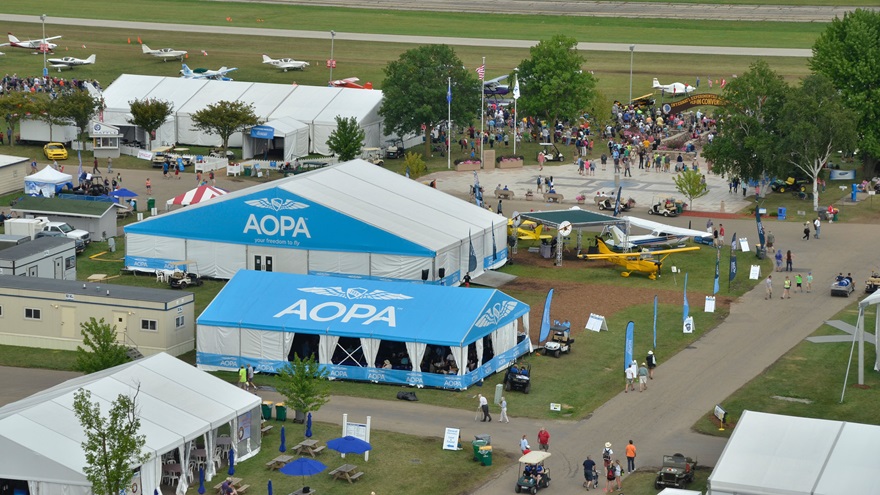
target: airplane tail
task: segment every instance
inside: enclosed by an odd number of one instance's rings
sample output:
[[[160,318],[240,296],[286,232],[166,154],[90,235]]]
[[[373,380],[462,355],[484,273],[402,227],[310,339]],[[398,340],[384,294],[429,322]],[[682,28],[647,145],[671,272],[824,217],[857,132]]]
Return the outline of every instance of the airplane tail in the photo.
[[[658,88],[661,86],[657,78],[653,78],[653,88]]]
[[[612,235],[614,242],[619,248],[623,248],[625,245],[625,237],[626,237],[624,233],[621,229],[616,226],[612,225],[609,229]]]
[[[19,43],[20,41],[19,39],[10,33],[8,33],[8,38],[11,44],[12,43]]]
[[[186,65],[188,64],[182,64],[181,74],[186,77],[191,77],[193,74],[192,70]]]
[[[602,239],[597,237],[597,247],[599,254],[614,254],[612,250],[610,249]]]
[[[153,50],[150,49],[146,44],[142,44],[142,52],[145,54],[151,53]]]
[[[262,57],[262,63],[269,63],[273,60],[270,57],[265,54],[263,54]]]
[[[534,234],[537,239],[540,239],[543,229],[544,225],[543,224],[539,224],[535,226],[534,230]]]
[[[97,55],[93,54],[86,59],[86,63],[90,64],[94,64],[96,60],[96,56]]]

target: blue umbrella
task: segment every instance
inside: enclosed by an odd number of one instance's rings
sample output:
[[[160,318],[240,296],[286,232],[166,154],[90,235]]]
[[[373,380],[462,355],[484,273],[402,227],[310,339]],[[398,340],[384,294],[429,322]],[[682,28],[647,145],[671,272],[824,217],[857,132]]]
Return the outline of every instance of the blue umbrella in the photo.
[[[121,188],[111,192],[110,196],[120,198],[138,197],[138,194],[125,188]]]
[[[283,466],[279,471],[285,475],[298,476],[311,476],[321,472],[326,469],[325,465],[319,461],[313,459],[301,457]]]
[[[157,488],[155,489],[154,490],[154,495],[160,495],[158,488]]]
[[[205,491],[205,475],[204,468],[200,466],[199,471],[199,485],[198,492],[200,495],[204,495]]]
[[[279,451],[283,453],[284,452],[286,451],[286,439],[285,430],[284,426],[281,427],[280,442]]]
[[[310,412],[307,415],[306,428],[305,433],[305,437],[308,438],[312,437],[312,416]]]
[[[234,465],[235,461],[234,450],[230,448],[229,453],[229,462],[228,475],[231,476],[235,474],[235,469]]]
[[[273,487],[271,479],[270,481],[269,479],[267,485],[268,495],[273,495]]]
[[[367,442],[352,436],[346,436],[340,438],[334,439],[327,442],[327,446],[332,449],[344,454],[352,453],[353,454],[361,454],[372,449],[371,445]]]

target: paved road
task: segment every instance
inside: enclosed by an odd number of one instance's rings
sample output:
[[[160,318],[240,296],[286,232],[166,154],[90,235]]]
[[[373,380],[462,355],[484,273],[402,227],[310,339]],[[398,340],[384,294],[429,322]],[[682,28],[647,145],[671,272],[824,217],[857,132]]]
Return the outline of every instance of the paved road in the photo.
[[[458,38],[450,37],[336,32],[336,39],[343,41],[358,41],[415,44],[445,44],[453,46],[468,46],[510,48],[528,48],[536,44],[539,40],[521,40],[478,38]],[[730,55],[764,57],[811,57],[811,49],[762,48],[644,44],[638,44],[638,51],[648,53],[666,53],[700,55]],[[184,24],[173,24],[174,30],[194,33],[217,34],[219,29],[226,34],[245,36],[258,36],[319,39],[329,38],[329,33],[325,31],[292,30],[233,27]],[[63,25],[93,27],[107,27],[107,21],[77,18],[48,17],[46,23],[52,25]],[[112,21],[112,27],[120,29],[164,31],[169,30],[170,24],[129,21]],[[598,43],[580,42],[577,49],[588,51],[601,51],[628,52],[630,43]],[[39,17],[13,14],[0,14],[0,21],[39,23]]]
[[[840,17],[856,8],[849,6],[818,6],[699,4],[600,1],[502,0],[487,2],[474,2],[466,0],[435,0],[431,2],[403,2],[395,0],[236,0],[245,3],[263,3],[391,10],[463,12],[485,14],[554,15],[588,17],[602,17],[662,19],[699,19],[737,21],[827,22],[836,17]]]

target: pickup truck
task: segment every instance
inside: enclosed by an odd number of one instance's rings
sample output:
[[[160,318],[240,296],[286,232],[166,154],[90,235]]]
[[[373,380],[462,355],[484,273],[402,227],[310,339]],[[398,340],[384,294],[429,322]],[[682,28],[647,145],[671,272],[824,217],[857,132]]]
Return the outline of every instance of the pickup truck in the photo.
[[[78,239],[84,243],[84,245],[88,245],[91,241],[89,232],[82,230],[73,228],[70,224],[63,222],[50,222],[44,227],[43,231],[48,232],[55,232],[60,233],[66,237],[74,239]]]

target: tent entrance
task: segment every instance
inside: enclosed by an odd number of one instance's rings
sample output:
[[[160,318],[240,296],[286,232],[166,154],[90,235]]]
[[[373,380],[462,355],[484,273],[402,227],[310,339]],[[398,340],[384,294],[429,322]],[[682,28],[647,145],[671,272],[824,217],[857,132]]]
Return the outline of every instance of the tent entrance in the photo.
[[[316,335],[296,333],[294,335],[292,344],[289,352],[287,358],[288,361],[294,361],[294,356],[298,356],[301,360],[305,360],[312,356],[318,361],[318,352],[320,341],[320,336]]]
[[[367,366],[366,361],[361,344],[360,338],[340,337],[332,358],[331,363],[346,366],[354,366],[363,367]]]

